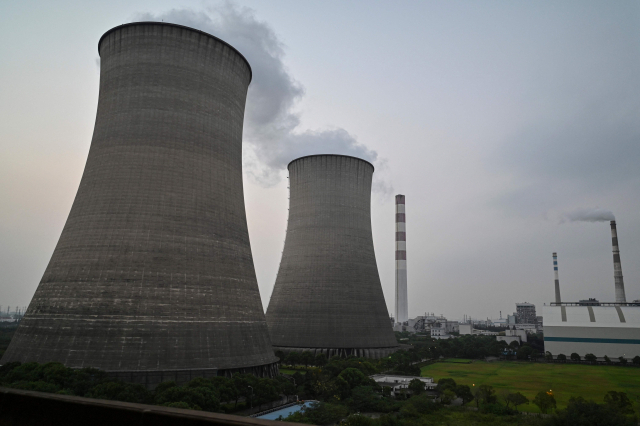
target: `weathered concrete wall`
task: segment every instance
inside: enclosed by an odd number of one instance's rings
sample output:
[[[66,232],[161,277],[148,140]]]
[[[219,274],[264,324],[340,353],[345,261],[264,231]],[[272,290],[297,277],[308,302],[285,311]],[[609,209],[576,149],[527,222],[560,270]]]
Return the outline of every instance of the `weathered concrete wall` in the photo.
[[[372,238],[370,209],[373,166],[364,160],[340,155],[318,155],[297,159],[289,164],[290,204],[287,234],[280,268],[267,312],[267,319],[274,347],[288,350],[308,348],[312,350],[332,354],[358,354],[375,357],[398,346],[391,327],[377,268]],[[375,351],[358,351],[366,348],[379,349]]]
[[[259,294],[250,247],[244,205],[242,178],[242,130],[246,95],[252,72],[246,60],[232,47],[210,35],[184,27],[160,23],[141,23],[118,26],[105,34],[98,45],[101,58],[100,94],[93,140],[78,192],[61,236],[40,285],[2,361],[59,361],[70,367],[93,367],[111,371],[216,370],[263,366],[275,362]]]
[[[207,412],[95,399],[12,389],[0,388],[0,426],[56,426],[60,425],[71,426],[145,426],[149,425],[158,426],[167,425],[180,426],[219,425],[224,426],[268,426],[273,425],[272,421]],[[279,422],[279,426],[298,425],[294,423]]]

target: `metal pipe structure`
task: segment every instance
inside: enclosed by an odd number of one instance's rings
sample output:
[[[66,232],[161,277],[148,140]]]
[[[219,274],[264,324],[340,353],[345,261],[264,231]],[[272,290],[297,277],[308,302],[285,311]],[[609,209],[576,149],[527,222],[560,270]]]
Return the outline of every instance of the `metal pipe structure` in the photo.
[[[280,266],[266,316],[274,348],[283,352],[304,351],[331,356],[357,356],[380,358],[388,355],[399,348],[391,326],[377,267],[373,243],[371,223],[371,185],[374,168],[370,163],[361,159],[342,155],[314,155],[297,159],[288,164],[290,189],[290,206],[286,238]]]
[[[92,367],[101,369],[121,379],[151,385],[167,379],[182,382],[194,377],[227,375],[237,371],[265,375],[277,375],[277,366],[263,311],[252,258],[244,206],[242,164],[242,135],[246,96],[252,73],[247,60],[230,45],[211,35],[190,28],[167,23],[145,22],[117,26],[103,35],[98,44],[101,71],[99,100],[93,137],[82,180],[62,234],[24,317],[0,363],[16,361],[60,362],[72,368]]]
[[[395,197],[396,212],[395,229],[396,227],[395,240],[396,249],[395,252],[395,291],[395,313],[397,322],[402,323],[408,320],[408,302],[407,279],[406,239],[406,224],[405,201],[405,196],[400,194]]]
[[[554,279],[555,277],[555,302],[559,304],[561,301],[559,278],[558,267],[557,254],[555,251],[553,255]]]
[[[610,224],[611,228],[612,244],[614,270],[615,292],[616,303],[626,303],[625,291],[623,277],[621,267],[620,254],[618,242],[616,221],[611,221]]]

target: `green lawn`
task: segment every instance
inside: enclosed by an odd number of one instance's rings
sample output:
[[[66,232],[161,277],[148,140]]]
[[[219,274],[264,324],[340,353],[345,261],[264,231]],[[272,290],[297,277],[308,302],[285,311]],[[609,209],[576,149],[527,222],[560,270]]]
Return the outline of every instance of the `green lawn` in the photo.
[[[506,390],[513,392],[520,392],[532,401],[540,390],[552,390],[559,408],[564,408],[571,396],[580,396],[601,403],[606,392],[612,390],[626,392],[633,401],[640,396],[640,369],[613,366],[533,363],[519,362],[493,362],[475,361],[470,364],[443,362],[438,362],[421,368],[421,376],[433,377],[435,381],[448,377],[453,378],[457,383],[467,385],[471,387],[485,384],[493,386],[498,394]],[[523,411],[538,412],[537,407],[532,404],[520,406]]]

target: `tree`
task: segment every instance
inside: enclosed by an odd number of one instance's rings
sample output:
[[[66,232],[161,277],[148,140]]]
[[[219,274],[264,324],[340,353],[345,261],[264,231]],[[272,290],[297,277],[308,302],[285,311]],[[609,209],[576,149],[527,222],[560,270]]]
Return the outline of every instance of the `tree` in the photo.
[[[586,426],[630,426],[637,425],[637,420],[627,417],[610,406],[606,404],[598,404],[592,401],[587,401],[580,397],[576,398],[572,397],[569,401],[567,408],[558,412],[556,416],[551,420],[551,424],[555,426],[573,426],[577,425]]]
[[[300,358],[300,362],[306,366],[306,367],[310,365],[308,364],[313,364],[315,360],[315,356],[310,352],[308,351],[304,351],[303,353],[302,351]]]
[[[625,414],[633,414],[634,412],[632,403],[625,392],[610,391],[605,394],[604,399],[605,404],[620,413]]]
[[[580,361],[581,359],[580,355],[574,352],[570,356],[571,361]]]
[[[275,351],[275,356],[279,358],[278,363],[280,366],[285,358],[285,355],[283,351],[279,350],[277,351]]]
[[[566,355],[562,354],[558,354],[557,358],[556,359],[565,362],[567,358],[566,359]]]
[[[529,345],[523,344],[521,348],[517,350],[517,359],[525,360],[529,359],[529,357],[532,353],[533,352],[533,348]]]
[[[536,361],[539,357],[540,359],[540,352],[538,350],[534,349],[531,353],[530,358],[531,356],[531,360]]]
[[[412,379],[409,383],[408,388],[414,395],[418,395],[422,393],[425,389],[425,385],[421,380],[416,378],[417,379]]]
[[[640,365],[640,356],[636,356],[632,359],[632,363],[635,365]]]
[[[584,359],[587,361],[588,361],[593,364],[597,362],[597,358],[594,354],[590,353],[589,353],[585,355]]]
[[[516,409],[516,411],[518,406],[524,404],[528,404],[529,402],[528,398],[519,392],[515,392],[517,393],[510,393],[507,397],[508,402],[512,403]],[[507,407],[508,409],[508,405],[507,403]]]
[[[455,399],[456,395],[454,391],[453,390],[448,388],[443,391],[440,395],[440,399],[442,404],[447,405],[451,404],[451,402]]]
[[[476,404],[478,407],[480,403],[487,404],[492,404],[497,402],[497,396],[493,387],[488,385],[480,385],[477,389],[474,394],[476,400]]]
[[[325,354],[321,353],[315,356],[315,365],[321,367],[326,365],[328,361],[327,357]]]
[[[301,354],[297,352],[291,352],[287,354],[286,359],[286,364],[294,366],[300,364]]]
[[[546,414],[549,410],[556,407],[556,401],[551,391],[547,392],[543,391],[539,391],[532,403],[539,408],[541,412]]]
[[[626,365],[627,363],[627,359],[623,356],[621,356],[618,358],[621,365]]]
[[[372,385],[372,379],[364,375],[359,369],[355,368],[346,368],[338,375],[343,379],[349,384],[350,389],[360,386]]]
[[[276,400],[280,398],[279,389],[274,380],[266,378],[257,380],[259,381],[254,388],[254,392],[255,402],[260,406],[265,403]]]
[[[611,364],[612,362],[610,358],[606,355],[604,356],[604,360],[607,364]]]
[[[457,385],[455,388],[455,393],[457,397],[462,399],[463,403],[463,405],[473,400],[474,397],[471,391],[469,386],[465,385]]]
[[[436,392],[441,393],[445,391],[443,390],[449,389],[453,390],[456,386],[457,385],[454,379],[450,378],[443,378],[438,380],[438,383],[436,387]]]
[[[547,351],[545,353],[545,359],[548,361],[552,361],[553,359],[553,354],[552,356],[551,352]]]

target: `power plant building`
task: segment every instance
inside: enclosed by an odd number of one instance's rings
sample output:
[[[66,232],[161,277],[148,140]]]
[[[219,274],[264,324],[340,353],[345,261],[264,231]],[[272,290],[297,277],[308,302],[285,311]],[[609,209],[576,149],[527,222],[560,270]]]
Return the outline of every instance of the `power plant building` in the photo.
[[[549,352],[555,357],[560,354],[568,355],[575,353],[583,357],[587,354],[593,354],[600,358],[607,356],[611,359],[622,357],[629,359],[640,355],[640,303],[627,303],[621,269],[616,225],[615,221],[611,221],[611,225],[614,269],[615,303],[606,303],[593,299],[586,299],[574,303],[560,302],[552,303],[543,307],[545,350]],[[556,274],[556,293],[559,294],[558,282]]]
[[[242,134],[246,95],[253,71],[244,57],[226,42],[200,31],[168,23],[144,22],[121,25],[105,33],[98,43],[101,70],[99,100],[93,138],[82,180],[61,237],[26,313],[1,362],[56,361],[73,368],[95,367],[125,380],[151,385],[168,380],[186,381],[193,377],[225,375],[238,371],[268,376],[278,372],[258,289],[247,228],[242,184]]]
[[[378,272],[373,244],[371,225],[371,186],[374,167],[368,162],[358,158],[340,155],[313,155],[294,160],[289,164],[290,204],[287,233],[280,267],[266,315],[272,341],[276,350],[288,351],[307,351],[335,356],[347,356],[351,355],[378,358],[387,356],[399,348],[391,326]]]

